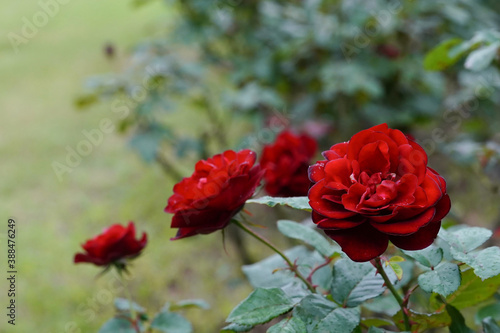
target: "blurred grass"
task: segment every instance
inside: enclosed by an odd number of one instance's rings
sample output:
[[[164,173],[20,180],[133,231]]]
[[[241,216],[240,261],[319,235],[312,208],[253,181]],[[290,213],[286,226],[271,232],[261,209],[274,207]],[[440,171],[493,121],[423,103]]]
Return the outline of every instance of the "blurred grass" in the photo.
[[[72,265],[72,259],[80,244],[112,223],[125,223],[130,220],[135,221],[139,230],[149,232],[150,240],[144,255],[136,261],[132,269],[135,275],[130,287],[137,301],[149,309],[150,316],[167,301],[203,297],[213,305],[209,311],[191,310],[186,315],[195,322],[195,332],[216,332],[230,309],[247,295],[249,288],[241,279],[236,278],[237,265],[230,264],[220,242],[220,234],[172,243],[168,239],[175,233],[169,228],[170,216],[162,212],[173,185],[156,166],[145,165],[125,146],[125,139],[114,132],[106,135],[103,142],[92,151],[71,174],[65,174],[60,183],[52,169],[52,162],[65,163],[67,145],[74,148],[84,138],[82,131],[98,128],[99,121],[110,116],[110,110],[101,106],[84,113],[76,113],[72,101],[82,90],[82,82],[91,74],[113,70],[113,65],[101,54],[105,42],[115,43],[119,57],[139,40],[151,35],[173,15],[159,2],[134,10],[129,1],[72,1],[59,7],[59,11],[27,44],[21,45],[18,54],[13,51],[6,35],[10,31],[20,34],[24,17],[30,18],[41,9],[36,2],[11,2],[0,0],[4,5],[0,17],[5,31],[0,42],[0,65],[2,76],[0,83],[0,107],[2,111],[0,138],[1,173],[2,177],[0,212],[4,223],[0,233],[4,242],[7,219],[10,215],[17,220],[18,271],[17,320],[15,328],[6,324],[5,314],[0,322],[0,332],[39,332],[43,333],[94,332],[114,313],[110,298],[125,295],[109,287],[114,280],[111,274],[95,280],[99,270],[89,265]],[[0,283],[2,304],[7,303],[5,283]],[[228,246],[229,257],[237,260]],[[2,272],[5,262],[2,254]]]

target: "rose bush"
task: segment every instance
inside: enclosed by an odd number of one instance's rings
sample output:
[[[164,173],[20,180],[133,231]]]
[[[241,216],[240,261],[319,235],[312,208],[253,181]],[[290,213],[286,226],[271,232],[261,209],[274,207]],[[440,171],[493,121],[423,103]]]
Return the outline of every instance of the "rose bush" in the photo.
[[[306,134],[296,135],[287,130],[278,135],[274,143],[265,146],[260,161],[261,166],[266,170],[264,178],[266,192],[272,196],[286,197],[307,195],[310,183],[307,172],[310,162],[317,150],[317,144],[315,140]]]
[[[112,264],[120,266],[124,265],[124,260],[134,258],[138,256],[147,244],[147,235],[144,231],[140,239],[136,239],[136,232],[134,223],[130,222],[126,228],[119,224],[115,224],[103,231],[102,233],[87,241],[82,247],[86,253],[77,253],[74,258],[74,263],[92,263],[98,266],[106,266]]]
[[[435,171],[427,166],[427,156],[422,147],[398,130],[390,129],[385,123],[357,133],[347,142],[336,144],[322,154],[326,160],[319,161],[309,169],[309,177],[314,184],[309,191],[310,204],[313,210],[312,216],[314,223],[341,246],[344,252],[354,261],[367,261],[379,256],[386,250],[389,240],[398,247],[407,250],[418,250],[429,246],[436,237],[441,225],[441,220],[450,210],[450,200],[446,192],[446,184],[443,178]]]
[[[260,166],[255,164],[256,154],[250,150],[244,150],[237,152],[229,150],[221,154],[216,155],[206,160],[202,160],[198,162],[192,175],[175,185],[173,189],[174,194],[168,199],[168,204],[164,211],[174,214],[171,225],[172,228],[179,228],[177,235],[174,239],[179,239],[199,234],[207,234],[226,227],[234,216],[242,207],[247,199],[253,195],[262,178],[264,172]]]

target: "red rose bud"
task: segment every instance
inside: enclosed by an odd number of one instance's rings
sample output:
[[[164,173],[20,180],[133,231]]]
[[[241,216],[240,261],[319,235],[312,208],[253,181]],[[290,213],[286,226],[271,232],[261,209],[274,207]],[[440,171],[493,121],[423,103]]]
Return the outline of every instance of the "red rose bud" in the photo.
[[[307,195],[310,183],[307,171],[312,158],[316,152],[317,148],[317,143],[313,138],[305,134],[299,136],[295,135],[289,131],[284,131],[279,135],[274,143],[264,147],[262,157],[260,161],[261,166],[266,170],[265,177],[265,190],[269,195],[282,197],[303,196]]]
[[[173,187],[174,194],[168,199],[168,204],[164,211],[174,214],[171,225],[172,228],[179,228],[177,235],[172,240],[193,236],[197,234],[208,234],[224,228],[228,225],[232,218],[243,206],[246,201],[253,195],[263,176],[263,171],[259,165],[255,165],[256,155],[253,151],[245,150],[238,152],[229,150],[208,159],[199,161],[196,165],[194,171],[190,178],[185,178]]]
[[[376,51],[378,54],[389,59],[396,59],[400,57],[401,53],[399,49],[396,46],[388,44],[382,44],[377,46]]]
[[[330,237],[337,242],[352,260],[361,262],[370,260],[379,256],[386,250],[389,240],[398,247],[407,250],[419,250],[427,247],[434,241],[440,228],[441,221],[449,212],[451,203],[446,191],[446,181],[435,171],[427,166],[427,156],[423,148],[406,136],[401,131],[390,129],[385,123],[357,133],[347,142],[336,144],[322,154],[325,158],[309,168],[309,177],[314,184],[309,191],[309,195],[313,221]]]
[[[127,228],[119,224],[115,224],[105,230],[99,235],[87,241],[82,247],[86,253],[77,253],[74,258],[74,263],[82,263],[80,262],[92,263],[98,266],[104,266],[119,262],[122,267],[124,259],[131,259],[137,257],[147,244],[147,234],[143,232],[141,239],[136,239],[136,230],[133,222],[130,222]]]

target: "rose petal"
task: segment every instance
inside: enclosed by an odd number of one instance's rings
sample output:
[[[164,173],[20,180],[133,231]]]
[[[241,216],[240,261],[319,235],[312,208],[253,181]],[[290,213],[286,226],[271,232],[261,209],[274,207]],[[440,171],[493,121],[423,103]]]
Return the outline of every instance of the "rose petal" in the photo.
[[[408,220],[382,223],[377,223],[372,220],[371,223],[372,226],[377,229],[381,232],[394,235],[408,235],[414,233],[427,224],[432,220],[435,214],[436,209],[433,207],[428,209],[424,212]]]
[[[441,225],[441,221],[436,221],[438,222],[433,222],[421,228],[416,232],[408,236],[397,236],[391,235],[390,240],[394,245],[402,249],[411,251],[423,249],[431,245],[437,236]]]
[[[436,213],[433,219],[433,223],[435,221],[440,221],[449,213],[451,206],[451,201],[448,195],[446,193],[435,206],[436,210]]]
[[[340,245],[343,251],[348,255],[351,260],[359,262],[368,261],[377,257],[384,253],[388,245],[389,236],[379,232],[368,223],[363,223],[357,227],[341,230],[325,230],[326,234]]]

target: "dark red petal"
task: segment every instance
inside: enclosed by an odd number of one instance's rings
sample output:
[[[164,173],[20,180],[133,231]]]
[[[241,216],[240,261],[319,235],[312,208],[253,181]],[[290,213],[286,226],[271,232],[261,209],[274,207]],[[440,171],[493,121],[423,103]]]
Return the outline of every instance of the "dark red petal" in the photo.
[[[309,179],[313,182],[317,182],[324,178],[325,178],[324,165],[325,167],[326,161],[318,161],[317,163],[309,167],[308,171]]]
[[[384,233],[395,235],[408,235],[417,232],[421,228],[430,222],[433,218],[435,214],[436,209],[433,207],[428,209],[424,212],[408,220],[382,223],[377,223],[371,220],[371,225],[375,228]]]
[[[387,249],[389,237],[373,228],[369,223],[364,223],[356,227],[343,230],[325,230],[326,234],[340,245],[342,249],[353,261],[362,262],[368,261],[381,255]]]
[[[229,223],[231,218],[237,213],[239,209],[231,211],[222,211],[218,209],[211,209],[210,207],[200,210],[180,211],[175,214],[172,219],[171,228],[207,228],[222,229]]]
[[[355,213],[347,210],[341,205],[329,200],[331,191],[325,190],[324,185],[324,180],[322,180],[310,188],[308,196],[309,196],[309,203],[313,210],[326,217],[338,219],[343,219],[355,215]]]
[[[415,175],[411,174],[405,174],[396,184],[398,195],[391,203],[391,205],[409,205],[415,202],[415,192],[417,188],[418,179]]]
[[[433,174],[429,171],[428,171],[424,180],[421,184],[420,186],[424,191],[427,197],[427,206],[434,206],[443,195],[443,191],[440,187],[438,181],[435,177],[435,175],[430,175]]]
[[[390,167],[389,154],[389,148],[388,144],[384,141],[379,141],[367,144],[360,149],[358,160],[359,164],[362,171],[369,171],[371,174],[380,172],[384,174],[388,171]]]
[[[350,176],[352,172],[351,163],[348,159],[343,158],[327,162],[324,169],[325,177],[329,182],[333,182],[337,183],[342,184],[347,187],[351,185]]]
[[[323,156],[329,160],[332,160],[338,158],[342,158],[346,156],[348,147],[348,142],[341,142],[343,143],[339,143],[332,146],[331,147],[329,151],[323,152]]]
[[[169,240],[176,240],[188,237],[194,236],[198,234],[198,228],[179,228],[179,229],[175,237],[174,237]]]
[[[332,219],[324,218],[321,220],[317,222],[317,227],[321,229],[346,229],[353,228],[360,225],[360,224],[365,222],[366,218],[359,216],[359,218],[347,219]]]
[[[402,249],[411,251],[416,250],[420,250],[425,248],[431,245],[437,236],[441,225],[441,221],[436,221],[438,222],[433,222],[423,227],[416,232],[408,236],[396,236],[392,235],[389,237],[391,242],[396,246]]]
[[[387,132],[390,137],[398,146],[406,144],[408,144],[408,139],[406,135],[399,130],[395,129],[389,129],[388,127]]]
[[[436,209],[436,213],[433,219],[433,221],[440,221],[449,213],[451,206],[451,201],[448,195],[446,193],[436,205],[435,207]]]
[[[361,201],[363,197],[364,194],[368,191],[367,187],[359,183],[356,183],[350,187],[348,193],[344,194],[342,197],[342,203],[347,210],[354,212],[358,212],[358,205]]]

